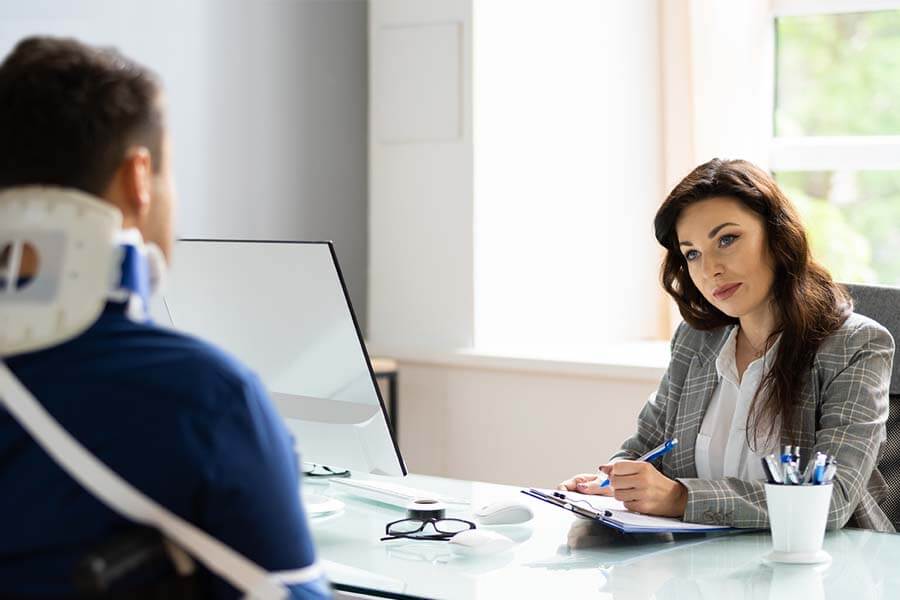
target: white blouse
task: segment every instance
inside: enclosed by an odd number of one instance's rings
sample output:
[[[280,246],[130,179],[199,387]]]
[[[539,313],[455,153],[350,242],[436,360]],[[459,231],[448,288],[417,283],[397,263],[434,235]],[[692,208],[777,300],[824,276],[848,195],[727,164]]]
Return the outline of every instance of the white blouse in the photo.
[[[775,448],[758,448],[758,452],[753,452],[747,442],[746,429],[747,418],[750,405],[764,375],[764,366],[771,368],[778,342],[762,357],[749,364],[740,380],[737,373],[736,358],[736,343],[739,326],[734,325],[716,360],[719,382],[714,392],[697,436],[695,447],[695,459],[698,477],[702,479],[718,479],[733,477],[745,480],[765,479],[760,458],[777,451],[777,436],[773,441]]]

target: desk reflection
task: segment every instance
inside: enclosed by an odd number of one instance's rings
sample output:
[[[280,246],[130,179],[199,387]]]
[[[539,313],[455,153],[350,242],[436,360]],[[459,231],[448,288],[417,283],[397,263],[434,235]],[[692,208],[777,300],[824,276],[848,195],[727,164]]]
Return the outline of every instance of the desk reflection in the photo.
[[[895,578],[894,562],[882,548],[891,538],[869,532],[857,532],[852,536],[843,531],[831,532],[826,536],[825,548],[834,558],[832,563],[821,565],[766,565],[761,558],[771,550],[771,539],[766,533],[746,533],[710,536],[623,536],[594,522],[578,520],[571,526],[565,546],[560,546],[555,559],[532,565],[550,568],[589,568],[592,564],[599,568],[598,578],[599,590],[617,600],[674,600],[687,597],[720,600],[814,600],[835,599],[872,600],[885,598],[883,593],[885,574]]]

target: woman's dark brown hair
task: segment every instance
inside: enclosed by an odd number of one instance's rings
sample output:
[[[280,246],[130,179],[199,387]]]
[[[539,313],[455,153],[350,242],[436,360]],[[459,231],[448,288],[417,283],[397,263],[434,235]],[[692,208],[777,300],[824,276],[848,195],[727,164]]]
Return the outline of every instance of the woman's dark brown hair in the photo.
[[[780,332],[781,337],[773,364],[760,385],[748,415],[747,440],[755,450],[757,440],[765,440],[768,445],[779,428],[786,439],[796,441],[798,429],[797,416],[798,400],[808,377],[816,352],[823,340],[839,328],[852,310],[852,303],[846,291],[833,281],[829,273],[812,259],[805,231],[791,203],[769,175],[747,161],[714,159],[695,169],[674,188],[657,212],[654,223],[656,239],[667,249],[661,271],[662,286],[674,298],[685,321],[696,329],[707,330],[738,323],[738,319],[725,314],[708,302],[692,282],[685,257],[679,249],[676,231],[676,223],[683,209],[693,203],[715,197],[733,198],[760,216],[764,224],[768,247],[774,263],[774,278],[772,292],[778,326],[767,342],[767,348]],[[759,394],[761,389],[768,389],[768,394]]]

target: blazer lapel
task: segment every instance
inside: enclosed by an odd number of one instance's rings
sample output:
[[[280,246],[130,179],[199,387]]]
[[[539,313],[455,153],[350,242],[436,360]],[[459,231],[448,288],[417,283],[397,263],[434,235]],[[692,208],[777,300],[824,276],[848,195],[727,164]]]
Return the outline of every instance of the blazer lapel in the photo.
[[[716,365],[716,359],[731,331],[731,327],[722,327],[716,336],[711,336],[692,358],[680,395],[674,427],[673,436],[678,438],[678,447],[663,459],[664,469],[675,477],[697,478],[695,451],[697,436],[714,392],[719,384],[719,377]]]
[[[680,477],[696,478],[695,446],[698,433],[713,394],[718,384],[718,374],[714,360],[705,360],[699,355],[693,358],[686,379],[675,422],[675,431],[678,438],[678,448],[671,453],[673,466],[677,465],[675,476]]]

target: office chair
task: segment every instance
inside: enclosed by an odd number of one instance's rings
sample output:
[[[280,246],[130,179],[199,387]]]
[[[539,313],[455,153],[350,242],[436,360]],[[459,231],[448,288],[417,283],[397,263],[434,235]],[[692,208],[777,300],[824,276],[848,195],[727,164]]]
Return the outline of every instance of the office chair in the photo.
[[[209,593],[196,570],[191,575],[179,575],[175,569],[161,534],[152,527],[132,526],[119,532],[88,551],[79,561],[73,574],[73,582],[80,598],[111,600],[115,599],[144,600],[190,600],[207,597]]]
[[[887,424],[887,434],[878,468],[885,479],[888,487],[887,497],[879,504],[898,531],[900,531],[900,353],[895,352],[890,382],[889,395],[890,408]],[[854,311],[876,321],[889,330],[896,344],[900,344],[900,288],[854,284],[845,284],[854,302]]]

